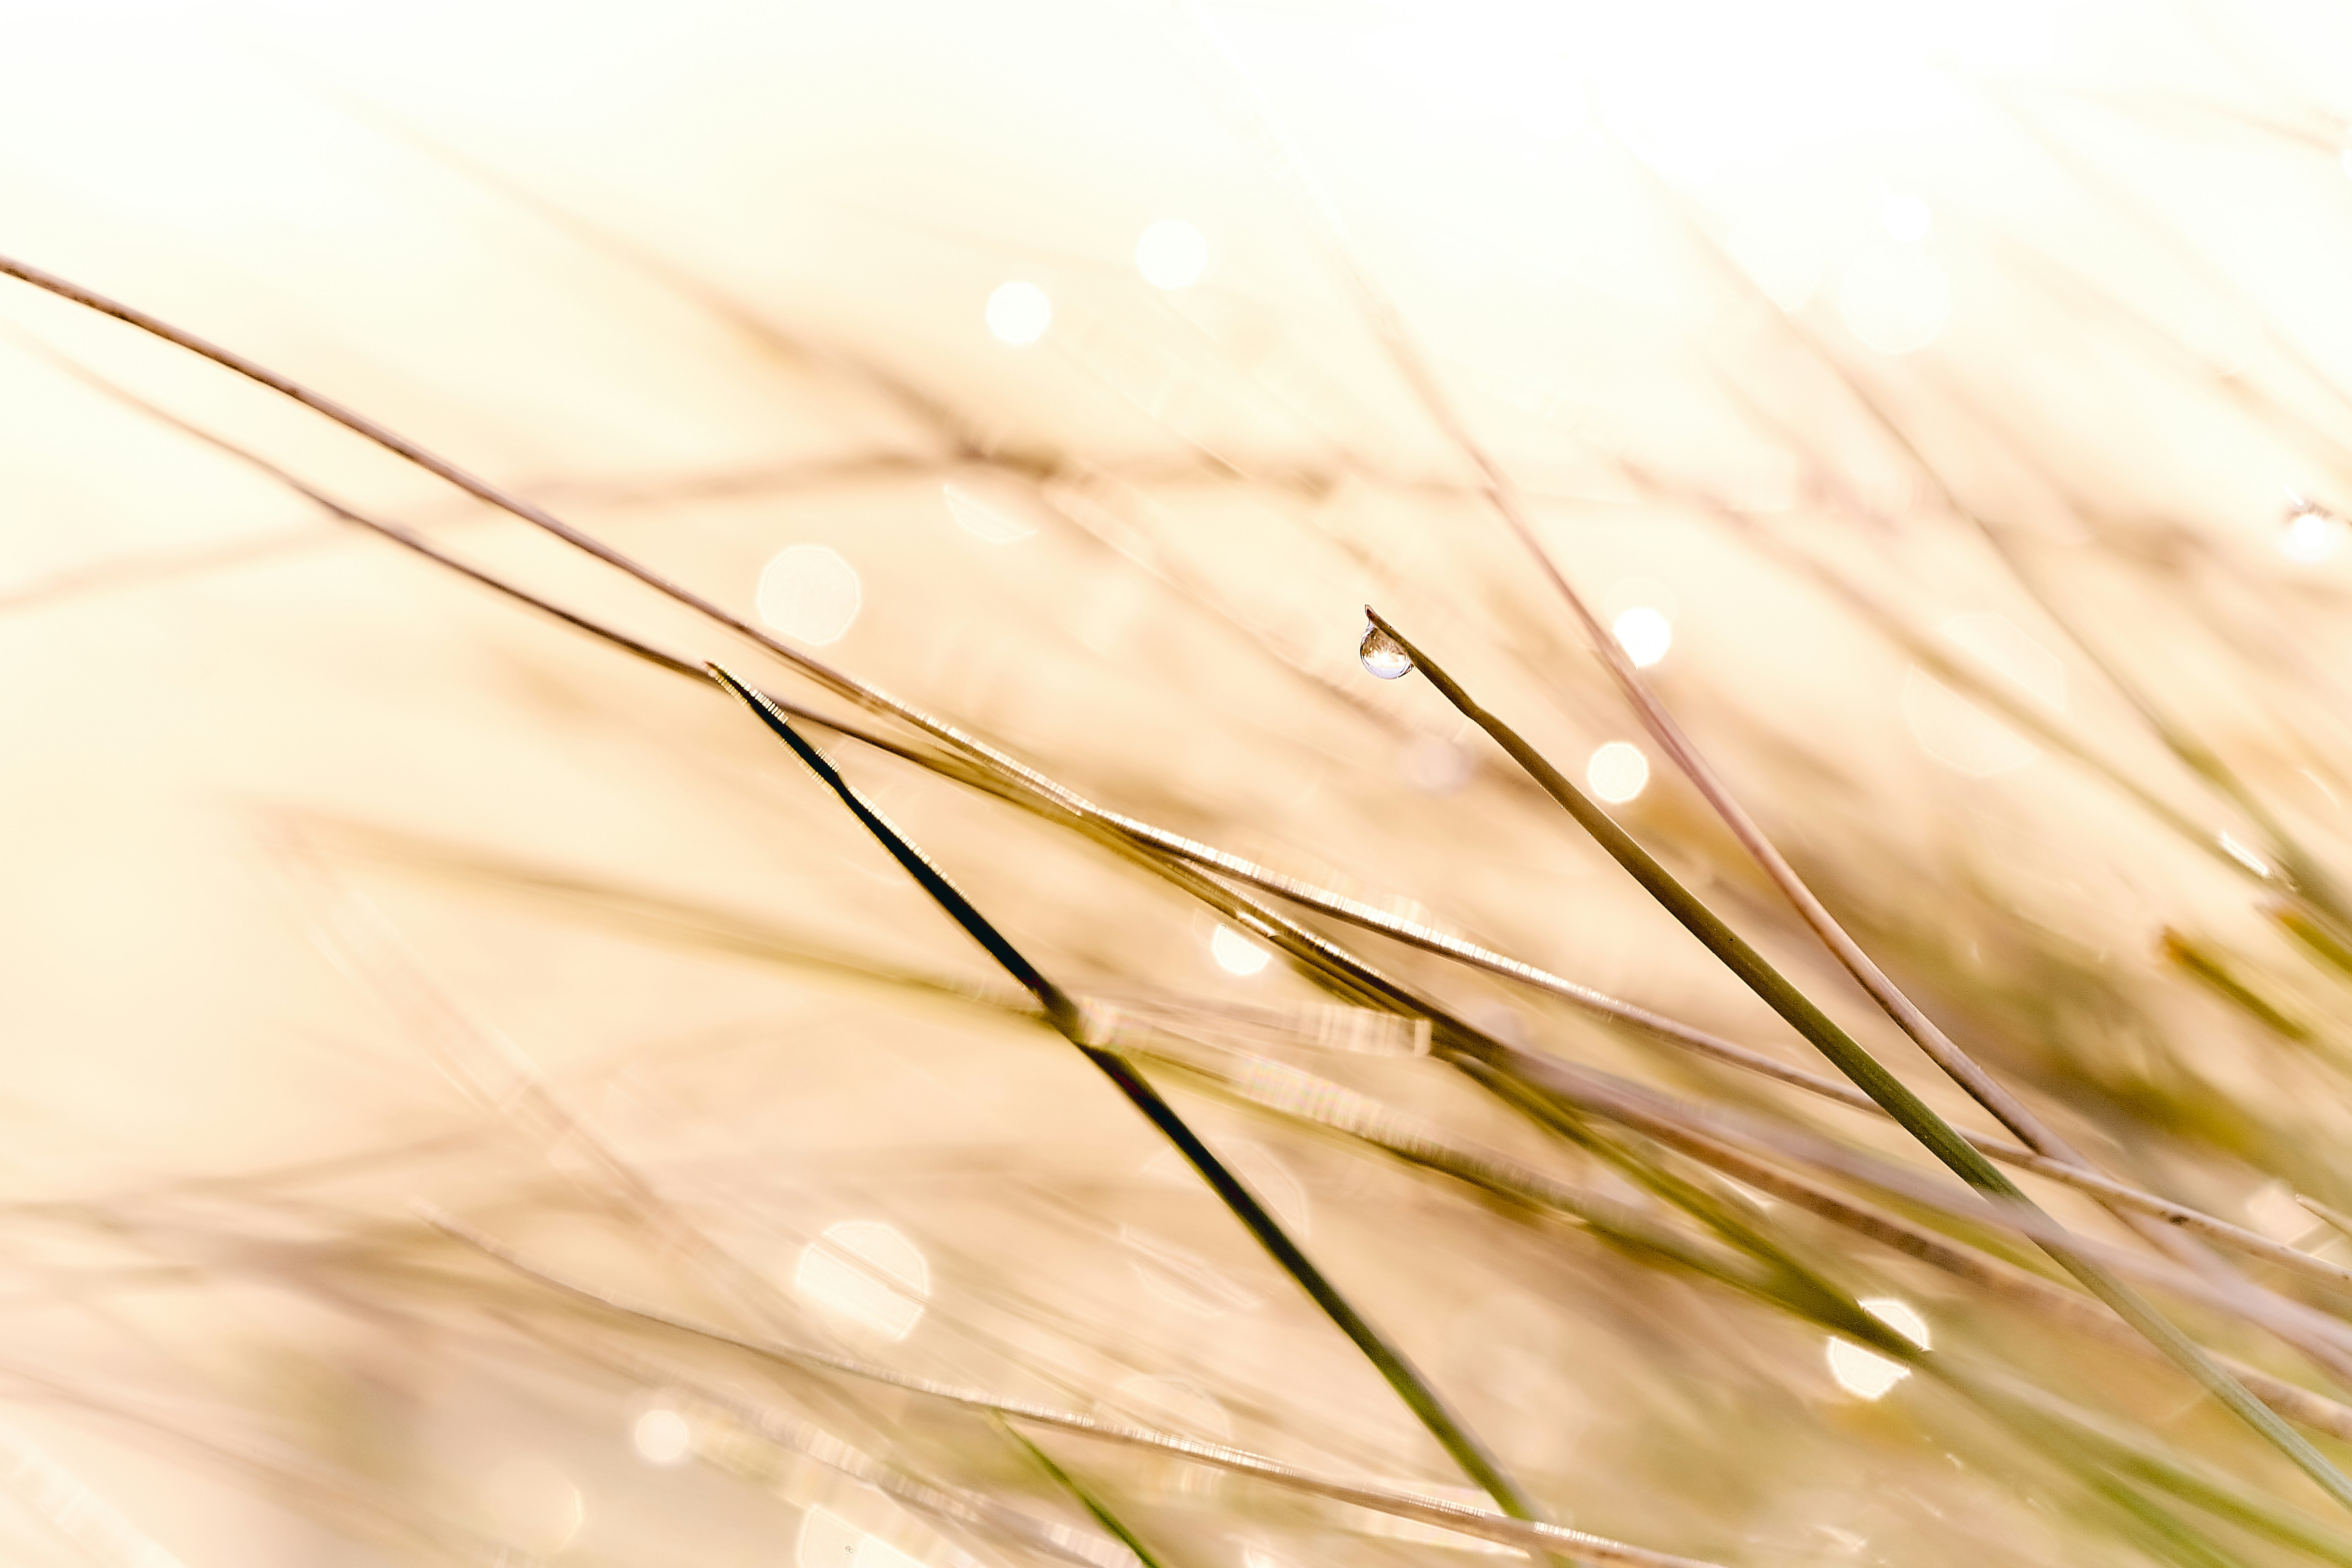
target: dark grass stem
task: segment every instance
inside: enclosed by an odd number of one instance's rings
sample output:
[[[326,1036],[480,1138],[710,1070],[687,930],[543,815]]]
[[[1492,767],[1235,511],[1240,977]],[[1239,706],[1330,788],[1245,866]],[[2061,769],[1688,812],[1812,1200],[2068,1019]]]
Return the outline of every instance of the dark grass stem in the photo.
[[[1079,1005],[1016,949],[916,847],[866,804],[824,754],[795,730],[784,714],[762,695],[715,664],[710,675],[750,708],[835,795],[935,902],[1003,969],[1037,999],[1049,1024],[1082,1053],[1181,1154],[1268,1254],[1364,1355],[1456,1464],[1514,1519],[1538,1520],[1535,1503],[1409,1359],[1353,1307],[1288,1236],[1261,1202],[1123,1057],[1095,1043]]]
[[[1545,789],[1641,886],[1735,974],[1949,1169],[1996,1204],[2019,1207],[2063,1235],[2009,1178],[1681,884],[1607,815],[1516,731],[1485,709],[1385,619],[1370,611],[1373,625],[1396,641],[1421,672],[1464,716],[1478,725]],[[2036,1237],[2051,1257],[2348,1511],[2352,1511],[2352,1481],[2113,1272],[2053,1236]]]

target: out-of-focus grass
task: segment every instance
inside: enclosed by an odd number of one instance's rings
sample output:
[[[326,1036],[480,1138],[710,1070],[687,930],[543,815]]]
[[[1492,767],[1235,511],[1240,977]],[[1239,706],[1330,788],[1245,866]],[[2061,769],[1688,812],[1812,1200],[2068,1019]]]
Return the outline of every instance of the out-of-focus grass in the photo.
[[[157,342],[12,292],[0,649],[10,671],[7,1310],[0,1537],[24,1561],[1380,1563],[1495,1553],[1737,1564],[2352,1561],[2352,1527],[2321,1488],[2352,1440],[2345,960],[2344,421],[2342,113],[2295,75],[2343,53],[2322,20],[2074,14],[2013,57],[1923,12],[1924,46],[1856,67],[1938,84],[1917,113],[1828,97],[1852,124],[1698,161],[1604,80],[1644,68],[1633,33],[1553,35],[1510,13],[1368,17],[1307,10],[1136,18],[933,16],[892,55],[877,19],[722,17],[638,38],[602,12],[542,47],[585,71],[544,133],[468,73],[401,75],[431,16],[359,47],[300,21],[196,51],[248,90],[142,163],[26,151],[16,250],[316,390],[478,481],[467,501]],[[1886,980],[1876,1009],[1612,683],[1529,544],[1611,625],[1642,608],[1672,639],[1640,677]],[[699,672],[714,658],[764,687],[1044,989],[1011,987]],[[1435,653],[1706,939],[1694,942],[1439,694],[1358,665],[1365,600]],[[1129,247],[1163,206],[1202,223],[1211,269],[1180,290],[1137,279]],[[1025,348],[987,337],[990,289],[1040,282],[1055,318]],[[283,243],[305,169],[349,174],[312,234]],[[857,592],[827,606],[790,546],[834,551]],[[1900,290],[1933,275],[1950,308],[1910,346]],[[1191,1154],[1180,1159],[1053,1036],[1052,1021]],[[1431,107],[1451,58],[1501,108]],[[551,519],[637,568],[631,582],[550,536]],[[1972,1101],[1913,1043],[1986,1073]],[[1892,1117],[1822,1077],[1822,1044]]]

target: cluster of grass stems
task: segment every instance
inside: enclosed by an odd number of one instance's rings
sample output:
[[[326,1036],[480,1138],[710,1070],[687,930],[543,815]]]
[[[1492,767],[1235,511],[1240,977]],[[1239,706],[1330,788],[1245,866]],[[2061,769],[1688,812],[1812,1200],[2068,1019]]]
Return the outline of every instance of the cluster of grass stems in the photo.
[[[1023,1562],[1206,1563],[1233,1550],[1220,1519],[1307,1541],[1316,1559],[1383,1561],[1404,1550],[1360,1526],[1377,1516],[1427,1529],[1425,1553],[1483,1544],[1547,1561],[1660,1565],[1836,1560],[1843,1521],[1793,1545],[1706,1509],[1626,1510],[1653,1535],[1631,1541],[1565,1522],[1559,1478],[1527,1476],[1387,1326],[1377,1294],[1338,1280],[1185,1105],[1199,1102],[1334,1154],[1408,1173],[1435,1205],[1481,1214],[1498,1255],[1580,1258],[1596,1290],[1650,1277],[1726,1315],[1740,1310],[1868,1349],[1937,1392],[1927,1444],[1994,1477],[1990,1495],[2065,1521],[2057,1552],[2191,1564],[2351,1560],[2352,1269],[2107,1168],[1956,1040],[1832,913],[1576,591],[1504,467],[1479,445],[1333,223],[1318,229],[1374,333],[1470,477],[1465,491],[1517,545],[1712,823],[1654,852],[1446,668],[1452,652],[1371,608],[1366,647],[1403,660],[1534,789],[1820,1058],[1812,1068],[1095,800],[963,725],[829,664],[557,515],[270,369],[31,265],[0,258],[0,272],[121,321],[261,384],[649,588],[792,679],[779,690],[697,648],[664,647],[465,560],[418,531],[345,504],[261,457],[103,383],[126,405],[257,468],[323,509],[635,659],[738,701],[1003,973],[993,987],[919,973],[673,894],[315,821],[286,830],[321,938],[527,1145],[563,1150],[594,1222],[666,1265],[657,1290],[537,1256],[524,1205],[418,1209],[402,1229],[313,1262],[322,1294],[534,1352],[601,1384],[657,1392],[692,1413],[704,1457],[764,1488],[798,1464],[887,1497],[942,1552]],[[560,1085],[447,1001],[350,879],[371,864],[523,899],[604,928],[1062,1037],[1102,1083],[1102,1117],[1139,1116],[1381,1382],[1472,1492],[1382,1479],[1399,1466],[1306,1396],[1265,1416],[1294,1452],[1284,1458],[1120,1415],[1102,1394],[1028,1357],[1024,1389],[968,1385],[841,1350],[773,1280],[593,1125]],[[1146,989],[1091,997],[1023,948],[850,781],[874,769],[910,770],[1045,824],[1272,948],[1328,1001],[1304,1016]],[[2227,762],[2109,661],[2098,666],[2165,749],[2256,837],[2253,855],[1935,641],[1859,581],[1721,503],[1722,523],[1809,579],[1906,656],[2238,878],[2330,984],[2352,984],[2352,911],[2313,847]],[[53,1395],[207,1454],[340,1531],[437,1561],[505,1561],[496,1532],[350,1468],[253,1455],[58,1382]],[[1825,1007],[1820,988],[1740,934],[1763,923],[1780,943],[1801,932],[1998,1130],[1948,1121]],[[1445,976],[1469,972],[1592,1021],[1716,1093],[1691,1099],[1578,1060],[1563,1030],[1538,1044],[1445,997]],[[1336,1019],[1425,1054],[1488,1108],[1482,1122],[1457,1096],[1406,1106],[1317,1069],[1315,1034]],[[2309,1047],[2321,1035],[2196,936],[2170,932],[2169,962],[2281,1040]],[[851,367],[936,427],[957,460],[1035,479],[1034,458],[994,449],[939,398],[866,367]],[[1951,1305],[1935,1348],[1914,1342],[1864,1303],[1889,1278]],[[2056,625],[2075,630],[2025,553],[1948,490],[1942,503],[1979,532]],[[1994,1507],[1980,1531],[1951,1521],[1951,1560],[2000,1551],[2017,1517]],[[1712,852],[1745,858],[1749,881],[1693,884],[1662,861]],[[1864,379],[1845,387],[1929,477],[1936,472]],[[2113,1408],[2063,1369],[2084,1356],[2135,1391]],[[1227,1479],[1172,1504],[1151,1463]],[[1885,1431],[1823,1438],[1860,1479]],[[955,1331],[1009,1368],[1025,1352],[970,1321]],[[2068,1223],[2026,1192],[2028,1181],[2113,1224]],[[1579,1496],[1610,1489],[1607,1451],[1584,1455]],[[1898,1131],[1933,1166],[1903,1158],[1856,1116]],[[1706,897],[1706,886],[1767,890],[1735,908]],[[132,1220],[103,1212],[57,1217],[130,1233]],[[1664,498],[1673,487],[1627,463],[1626,481]],[[1738,1456],[1692,1457],[1691,1476],[1717,1475]]]

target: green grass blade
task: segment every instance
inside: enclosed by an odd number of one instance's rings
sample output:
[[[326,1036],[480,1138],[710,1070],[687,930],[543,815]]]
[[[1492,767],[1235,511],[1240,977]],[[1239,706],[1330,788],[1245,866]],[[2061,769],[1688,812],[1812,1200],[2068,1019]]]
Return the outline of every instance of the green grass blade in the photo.
[[[997,1429],[1025,1452],[1057,1486],[1070,1495],[1107,1531],[1129,1549],[1148,1568],[1167,1567],[1093,1490],[1055,1461],[1043,1448],[1015,1428],[1002,1415],[991,1414]]]
[[[1523,738],[1482,706],[1392,626],[1375,616],[1374,625],[1393,638],[1448,700],[1505,749],[1642,887],[1718,959],[1944,1164],[1990,1198],[2040,1214],[2021,1190],[1916,1095],[1745,942]],[[2347,1510],[2352,1512],[2352,1481],[2113,1272],[2068,1247],[2045,1239],[2042,1245],[2057,1262]]]
[[[871,808],[824,755],[764,697],[714,664],[711,675],[747,705],[842,802],[919,884],[994,961],[1039,1000],[1048,1022],[1084,1054],[1177,1149],[1275,1260],[1360,1351],[1457,1465],[1514,1518],[1537,1519],[1534,1502],[1412,1362],[1350,1304],[1286,1233],[1272,1215],[1125,1058],[1093,1043],[1079,1006],[997,931],[916,847]]]

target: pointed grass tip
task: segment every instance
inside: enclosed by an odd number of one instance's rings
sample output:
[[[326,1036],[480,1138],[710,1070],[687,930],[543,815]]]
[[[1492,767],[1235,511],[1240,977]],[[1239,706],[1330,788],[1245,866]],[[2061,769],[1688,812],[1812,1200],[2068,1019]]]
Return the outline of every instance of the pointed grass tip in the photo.
[[[740,700],[823,778],[830,782],[830,771],[822,753],[793,726],[782,710],[763,693],[746,683],[717,662],[705,660],[703,668],[714,681]]]
[[[736,677],[724,667],[715,661],[706,660],[703,665],[704,669],[715,682],[746,703],[757,707],[764,706],[761,700],[761,694]]]

